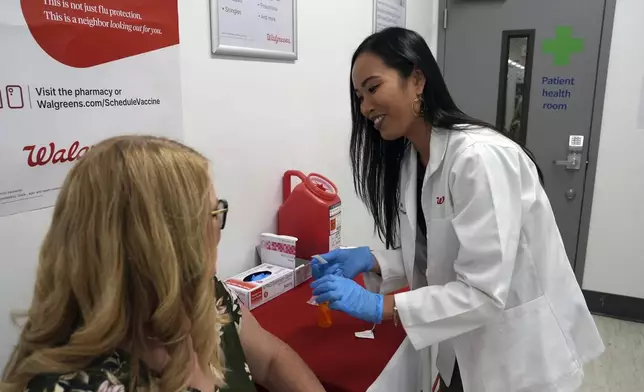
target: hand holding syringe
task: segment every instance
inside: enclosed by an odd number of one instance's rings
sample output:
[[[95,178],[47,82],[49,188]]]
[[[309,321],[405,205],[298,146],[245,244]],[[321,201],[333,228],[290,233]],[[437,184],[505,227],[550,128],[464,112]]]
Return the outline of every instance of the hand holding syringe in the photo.
[[[343,277],[343,270],[339,267],[343,264],[339,263],[330,266],[327,260],[323,257],[319,255],[313,255],[314,263],[313,268],[317,270],[313,274],[315,280],[325,275],[334,275]],[[328,305],[328,301],[320,304],[319,305],[318,327],[327,328],[332,325],[331,312]],[[375,339],[374,330],[376,325],[374,322],[373,328],[367,330],[354,333],[357,338],[370,339]],[[312,299],[317,304],[316,298],[314,296]]]
[[[320,255],[315,255],[311,257],[314,259],[312,267],[312,274],[314,279],[318,279],[325,275],[329,275],[330,274],[339,276],[343,276],[342,263],[336,263],[332,265],[325,259]]]

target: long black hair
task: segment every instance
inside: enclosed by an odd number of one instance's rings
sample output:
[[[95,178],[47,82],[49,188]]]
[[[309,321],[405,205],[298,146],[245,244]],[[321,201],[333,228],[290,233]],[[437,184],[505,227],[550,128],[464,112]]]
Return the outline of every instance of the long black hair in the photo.
[[[352,123],[352,131],[350,145],[350,153],[354,184],[358,196],[363,200],[374,219],[375,229],[387,248],[398,247],[398,212],[400,200],[399,182],[402,162],[410,142],[405,138],[389,141],[383,139],[371,123],[361,113],[359,100],[356,95],[352,80],[350,80]],[[457,107],[450,94],[434,56],[425,41],[418,33],[402,28],[388,28],[367,37],[356,50],[352,58],[352,69],[358,57],[365,52],[377,55],[387,66],[396,70],[402,78],[407,78],[416,70],[422,72],[426,80],[422,96],[424,103],[423,117],[426,123],[442,129],[454,130],[456,125],[466,125],[491,128],[508,137],[508,133],[488,123],[468,116]],[[523,145],[519,143],[528,156],[536,163],[533,154]],[[543,182],[541,171],[537,167],[539,178]]]

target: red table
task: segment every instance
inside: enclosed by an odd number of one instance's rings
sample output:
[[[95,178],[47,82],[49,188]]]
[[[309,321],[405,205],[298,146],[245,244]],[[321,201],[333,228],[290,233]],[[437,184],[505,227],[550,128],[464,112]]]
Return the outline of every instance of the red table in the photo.
[[[364,392],[375,381],[404,339],[405,335],[403,328],[394,326],[390,320],[377,325],[374,332],[376,340],[359,339],[354,336],[355,332],[369,329],[374,325],[351,317],[341,312],[333,312],[333,326],[325,330],[317,326],[318,308],[307,303],[312,294],[308,281],[286,293],[252,311],[252,312],[263,327],[290,345],[312,369],[328,392]],[[357,281],[362,284],[362,278],[358,277]]]

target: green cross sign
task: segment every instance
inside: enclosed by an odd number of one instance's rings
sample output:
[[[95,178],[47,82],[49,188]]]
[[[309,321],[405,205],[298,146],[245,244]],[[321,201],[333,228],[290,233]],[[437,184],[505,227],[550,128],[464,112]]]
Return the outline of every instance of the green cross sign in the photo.
[[[572,35],[573,32],[572,27],[566,26],[556,27],[555,38],[551,39],[545,39],[542,44],[542,51],[553,55],[554,66],[567,66],[570,62],[570,58],[573,53],[579,53],[584,51],[584,39],[580,38],[573,38]]]

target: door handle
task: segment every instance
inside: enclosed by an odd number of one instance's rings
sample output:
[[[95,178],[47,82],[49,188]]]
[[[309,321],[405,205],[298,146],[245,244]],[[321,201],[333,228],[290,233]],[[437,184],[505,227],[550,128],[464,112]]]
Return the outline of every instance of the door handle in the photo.
[[[554,160],[554,164],[558,166],[564,166],[566,170],[577,171],[581,169],[581,153],[572,152],[568,154],[567,160]]]
[[[584,135],[570,135],[569,138],[567,160],[555,160],[553,163],[558,166],[563,166],[566,170],[573,171],[579,171],[581,168],[582,155],[583,147]]]

